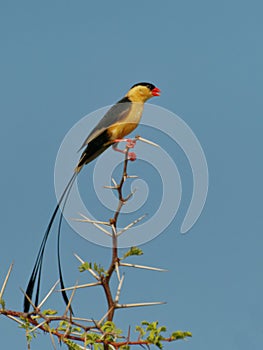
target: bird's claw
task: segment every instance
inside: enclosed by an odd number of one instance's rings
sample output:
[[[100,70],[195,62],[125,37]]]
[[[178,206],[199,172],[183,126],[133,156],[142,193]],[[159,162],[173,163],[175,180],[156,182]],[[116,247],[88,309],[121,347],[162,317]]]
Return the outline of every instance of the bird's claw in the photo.
[[[130,149],[135,147],[137,140],[138,139],[117,139],[113,141],[115,142],[114,143],[113,148],[114,150],[122,153],[126,153],[128,148],[129,149]],[[135,161],[136,159],[137,158],[135,153],[133,152],[128,152],[128,159],[131,161]],[[117,148],[117,144],[120,142],[126,142],[126,152],[125,150],[121,150]]]

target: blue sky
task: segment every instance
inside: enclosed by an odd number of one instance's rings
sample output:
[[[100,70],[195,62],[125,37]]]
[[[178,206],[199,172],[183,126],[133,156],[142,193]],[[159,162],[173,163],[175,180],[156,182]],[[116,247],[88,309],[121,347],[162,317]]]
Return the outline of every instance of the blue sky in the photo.
[[[183,183],[183,201],[177,217],[164,233],[142,247],[145,256],[135,259],[140,263],[168,268],[169,273],[157,275],[151,272],[127,271],[122,302],[165,300],[167,305],[119,312],[116,319],[124,328],[143,320],[157,320],[172,330],[179,329],[192,331],[193,337],[190,341],[166,345],[167,349],[203,350],[208,349],[258,349],[263,342],[262,305],[263,284],[262,225],[262,92],[263,75],[262,20],[263,4],[259,1],[166,1],[98,2],[60,0],[39,2],[12,0],[1,4],[0,19],[1,53],[0,57],[1,133],[1,232],[0,279],[3,280],[9,265],[13,260],[15,264],[5,296],[7,309],[21,309],[22,297],[19,287],[25,288],[45,227],[56,202],[53,183],[54,165],[58,148],[68,130],[86,114],[119,100],[130,86],[139,81],[151,81],[161,88],[162,96],[152,102],[176,113],[189,125],[199,139],[207,158],[210,178],[209,193],[203,213],[193,228],[184,236],[178,232],[190,199],[191,187],[191,172],[180,150],[171,149],[171,154],[178,163]],[[107,263],[109,258],[109,250],[85,241],[64,224],[63,241],[63,266],[67,284],[87,280],[88,276],[79,276],[73,251],[88,260]],[[2,347],[26,348],[23,332],[7,319],[0,318],[1,340]],[[43,290],[47,290],[57,279],[55,252],[55,231],[48,242]],[[102,293],[81,293],[79,297],[87,316],[105,308]],[[32,349],[52,349],[49,337],[40,336],[32,345]],[[82,174],[82,180],[91,176],[92,166]],[[160,142],[169,149],[169,141],[162,136]],[[59,309],[63,306],[59,297],[53,299]]]

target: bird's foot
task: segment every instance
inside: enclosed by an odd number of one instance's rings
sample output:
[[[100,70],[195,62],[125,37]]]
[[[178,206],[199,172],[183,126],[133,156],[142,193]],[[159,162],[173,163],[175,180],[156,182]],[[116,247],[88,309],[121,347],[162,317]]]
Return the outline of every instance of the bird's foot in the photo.
[[[116,139],[115,138],[114,143],[117,144],[120,142],[126,142],[126,146],[129,148],[134,148],[136,144],[137,140],[138,139],[131,139],[126,138],[122,139]]]
[[[127,139],[123,138],[125,139],[118,139],[114,140],[113,149],[113,150],[117,151],[121,153],[126,153],[127,151],[127,149],[134,148],[136,144],[137,140],[138,139]],[[136,159],[136,154],[133,152],[128,152],[128,159],[131,161],[135,161]],[[121,142],[126,142],[126,149],[124,150],[122,150],[118,148],[118,143]]]

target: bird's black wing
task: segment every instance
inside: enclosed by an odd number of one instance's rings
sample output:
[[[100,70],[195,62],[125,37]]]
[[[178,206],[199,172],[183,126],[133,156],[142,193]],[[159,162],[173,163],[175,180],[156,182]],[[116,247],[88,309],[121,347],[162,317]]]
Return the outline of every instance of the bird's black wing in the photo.
[[[80,149],[81,149],[85,146],[86,146],[93,140],[105,131],[109,127],[120,121],[125,119],[125,118],[129,113],[132,107],[132,103],[129,99],[128,97],[125,97],[119,101],[109,109],[109,110],[100,121],[88,136],[82,145]]]

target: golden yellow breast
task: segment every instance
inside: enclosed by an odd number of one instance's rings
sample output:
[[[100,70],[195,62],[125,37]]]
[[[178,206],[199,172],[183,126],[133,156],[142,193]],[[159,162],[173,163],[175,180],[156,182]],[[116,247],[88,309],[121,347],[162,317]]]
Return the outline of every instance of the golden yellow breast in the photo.
[[[132,132],[138,125],[140,121],[142,115],[143,109],[143,103],[133,103],[131,109],[127,115],[127,116],[110,127],[108,129],[108,134],[111,140],[119,139],[123,138]]]

